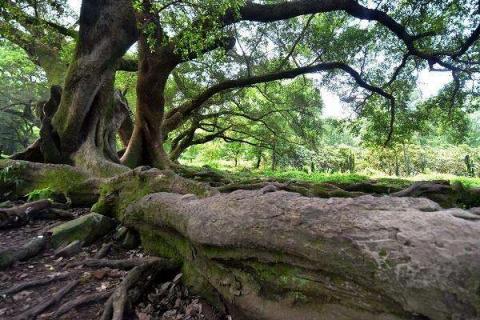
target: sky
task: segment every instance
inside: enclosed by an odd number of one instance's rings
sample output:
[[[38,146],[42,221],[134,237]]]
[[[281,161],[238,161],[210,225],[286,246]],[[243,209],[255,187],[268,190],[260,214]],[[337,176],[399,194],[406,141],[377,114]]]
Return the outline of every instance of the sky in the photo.
[[[424,100],[436,95],[442,87],[451,81],[451,76],[449,73],[441,72],[434,72],[427,70],[420,71],[418,82],[418,90],[422,99]],[[339,96],[334,92],[330,91],[325,88],[321,88],[321,92],[325,107],[324,106],[323,115],[325,117],[330,117],[339,119],[351,117],[351,110],[348,105],[341,102]],[[80,11],[81,0],[68,0],[71,7],[78,12]]]
[[[426,69],[421,71],[417,82],[418,87],[417,87],[421,100],[425,100],[437,94],[443,86],[449,83],[452,79],[450,73],[442,72],[433,72]],[[351,108],[347,105],[341,102],[339,96],[332,92],[322,87],[321,92],[325,107],[323,111],[323,116],[327,117],[340,119],[349,118],[352,113]]]

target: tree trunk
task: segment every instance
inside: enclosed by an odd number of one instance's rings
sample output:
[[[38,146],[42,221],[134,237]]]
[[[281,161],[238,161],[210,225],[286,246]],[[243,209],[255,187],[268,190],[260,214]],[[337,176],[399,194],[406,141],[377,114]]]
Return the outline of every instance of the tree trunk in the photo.
[[[276,170],[277,162],[276,156],[276,152],[275,147],[272,150],[272,155],[271,170],[274,171]]]
[[[260,154],[257,154],[256,164],[255,165],[255,169],[259,169],[261,164],[262,157],[262,153],[258,153]]]
[[[83,0],[80,17],[80,31],[76,51],[66,77],[64,89],[58,110],[52,119],[51,148],[58,149],[58,155],[45,160],[52,162],[83,162],[85,156],[89,157],[93,155],[111,160],[116,160],[110,144],[106,142],[109,133],[104,132],[106,121],[100,118],[107,115],[112,115],[112,100],[113,94],[112,83],[116,63],[137,38],[136,24],[131,1],[127,0],[114,1],[108,0],[100,2],[91,0]],[[92,148],[99,149],[94,152]],[[79,155],[73,155],[79,151]]]
[[[131,168],[143,165],[148,165],[156,167],[160,169],[166,169],[175,166],[164,148],[165,137],[163,135],[161,127],[164,117],[165,99],[164,92],[168,78],[170,74],[178,63],[174,57],[169,47],[162,47],[151,50],[146,34],[141,33],[139,40],[139,70],[137,84],[137,103],[134,130],[128,146],[125,153],[122,158],[122,163]]]

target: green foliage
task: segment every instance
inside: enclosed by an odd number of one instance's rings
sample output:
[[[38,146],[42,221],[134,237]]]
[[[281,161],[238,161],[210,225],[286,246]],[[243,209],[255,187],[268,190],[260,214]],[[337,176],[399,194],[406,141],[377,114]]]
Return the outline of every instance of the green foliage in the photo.
[[[28,201],[34,201],[44,199],[53,199],[55,192],[51,189],[47,187],[48,188],[41,189],[37,189],[33,190],[26,195]]]
[[[35,106],[37,101],[45,97],[47,92],[46,80],[42,71],[30,61],[25,53],[20,49],[7,41],[0,39],[0,146],[0,153],[11,154],[20,150],[27,146],[34,140],[38,133],[38,121],[35,115]]]

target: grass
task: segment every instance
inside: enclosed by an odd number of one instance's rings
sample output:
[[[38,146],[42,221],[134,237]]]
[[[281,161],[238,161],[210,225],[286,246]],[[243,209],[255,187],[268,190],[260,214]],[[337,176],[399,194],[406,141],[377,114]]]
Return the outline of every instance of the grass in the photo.
[[[279,170],[275,171],[269,170],[249,170],[245,169],[236,170],[232,167],[210,166],[210,169],[216,171],[229,177],[234,181],[239,181],[266,177],[281,180],[293,180],[317,183],[329,183],[344,184],[365,182],[374,180],[381,185],[392,186],[404,188],[417,181],[447,180],[451,182],[460,182],[467,188],[480,187],[480,178],[467,177],[448,174],[432,173],[406,177],[389,176],[379,173],[374,174],[358,173],[329,173],[319,172],[309,173],[299,170]],[[197,169],[201,169],[198,165]]]
[[[266,171],[258,174],[261,175],[283,179],[297,180],[320,183],[330,182],[337,183],[357,183],[375,180],[378,184],[392,186],[405,187],[417,181],[447,180],[451,182],[461,182],[466,188],[480,187],[480,178],[468,177],[437,173],[425,174],[408,177],[401,177],[382,175],[375,175],[371,176],[354,173],[324,173],[320,172],[308,173],[301,171]]]

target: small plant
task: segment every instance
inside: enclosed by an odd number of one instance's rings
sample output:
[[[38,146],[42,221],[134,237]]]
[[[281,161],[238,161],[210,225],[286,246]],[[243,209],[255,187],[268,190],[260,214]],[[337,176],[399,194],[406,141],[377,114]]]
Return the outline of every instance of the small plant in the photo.
[[[53,190],[47,187],[48,188],[40,189],[36,189],[32,191],[26,195],[29,202],[30,201],[35,201],[43,199],[52,199],[55,193]]]

